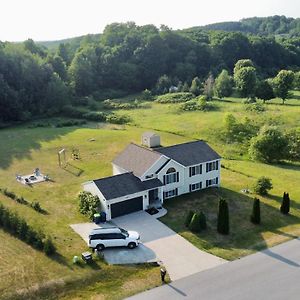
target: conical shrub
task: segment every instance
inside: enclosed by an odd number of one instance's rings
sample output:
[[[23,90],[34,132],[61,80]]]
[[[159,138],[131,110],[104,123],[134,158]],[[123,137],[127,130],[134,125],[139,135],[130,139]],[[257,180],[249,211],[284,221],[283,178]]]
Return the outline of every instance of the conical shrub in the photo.
[[[258,198],[254,198],[252,214],[251,213],[251,218],[250,218],[252,223],[255,224],[260,224],[261,220],[260,213],[260,200]]]
[[[229,214],[228,205],[225,199],[221,198],[219,201],[219,205],[218,220],[217,230],[220,234],[224,234],[225,235],[229,234]]]

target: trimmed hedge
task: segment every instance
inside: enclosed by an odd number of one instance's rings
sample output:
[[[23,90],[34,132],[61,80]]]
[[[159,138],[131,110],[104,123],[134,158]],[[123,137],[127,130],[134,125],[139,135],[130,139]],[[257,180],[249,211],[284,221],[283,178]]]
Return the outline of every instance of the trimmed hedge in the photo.
[[[27,224],[27,222],[16,213],[11,211],[0,203],[0,227],[4,229],[7,232],[20,239],[33,247],[38,250],[43,251],[48,255],[56,254],[56,249],[52,241],[49,237],[45,240],[45,235],[43,232],[34,230],[31,226]]]

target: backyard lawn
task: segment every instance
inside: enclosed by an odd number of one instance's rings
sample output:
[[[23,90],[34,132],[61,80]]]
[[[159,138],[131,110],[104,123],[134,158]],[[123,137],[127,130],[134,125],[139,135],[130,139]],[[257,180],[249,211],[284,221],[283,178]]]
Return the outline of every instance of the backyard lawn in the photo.
[[[300,235],[299,219],[300,215],[300,164],[268,165],[249,161],[246,152],[238,145],[220,142],[218,133],[222,130],[224,115],[229,112],[239,118],[247,116],[250,120],[262,122],[272,119],[283,129],[300,127],[299,106],[296,93],[294,100],[288,100],[285,106],[275,103],[266,105],[267,111],[260,114],[246,111],[241,101],[233,98],[222,102],[216,100],[216,110],[209,112],[182,112],[178,110],[178,104],[167,104],[149,103],[148,108],[132,110],[120,110],[115,113],[129,115],[133,121],[127,126],[109,125],[97,126],[92,122],[83,127],[45,128],[30,128],[26,125],[0,130],[0,187],[8,189],[30,201],[38,201],[47,214],[41,214],[0,194],[1,203],[22,215],[30,225],[52,236],[59,254],[52,259],[0,230],[0,299],[21,299],[26,295],[27,299],[83,299],[97,295],[101,299],[120,299],[144,289],[159,285],[159,268],[151,266],[109,266],[99,259],[91,266],[73,266],[72,257],[88,249],[82,239],[70,229],[69,225],[88,221],[78,211],[77,195],[83,182],[113,174],[110,161],[130,142],[140,143],[141,134],[148,129],[159,130],[163,145],[170,145],[195,139],[204,139],[224,157],[222,164],[227,168],[222,168],[221,190],[212,189],[168,200],[165,205],[169,212],[162,221],[200,248],[224,258],[231,260]],[[262,224],[258,226],[250,223],[249,219],[254,195],[241,193],[242,188],[251,188],[255,180],[262,175],[270,177],[273,182],[274,188],[268,197],[259,197],[262,201]],[[216,233],[217,207],[219,196],[225,197],[229,202],[231,232],[229,236],[222,236]],[[202,233],[195,235],[184,227],[183,222],[189,209],[202,210],[206,213],[208,221],[208,229]],[[43,174],[48,174],[54,180],[27,187],[15,181],[16,174],[30,174],[38,166]],[[278,208],[284,191],[290,193],[292,210],[290,217],[281,215]],[[62,148],[66,149],[70,166],[66,171],[58,167],[57,152]],[[69,157],[73,148],[79,148],[81,160],[75,162]],[[79,176],[74,175],[79,168],[84,172]]]

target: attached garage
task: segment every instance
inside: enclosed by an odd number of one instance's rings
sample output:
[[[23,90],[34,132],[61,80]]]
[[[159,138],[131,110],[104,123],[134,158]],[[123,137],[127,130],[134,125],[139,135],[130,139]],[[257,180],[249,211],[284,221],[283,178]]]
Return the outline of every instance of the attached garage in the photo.
[[[124,215],[128,214],[141,210],[143,210],[143,197],[141,196],[142,197],[138,197],[127,200],[120,202],[112,204],[111,205],[111,218],[113,218]]]
[[[116,175],[109,177],[103,178],[88,182],[83,185],[84,190],[98,196],[101,203],[100,211],[106,213],[106,219],[109,220],[116,217],[147,209],[149,204],[149,190],[158,189],[163,185],[157,178],[142,181],[131,173],[124,173],[122,174]]]

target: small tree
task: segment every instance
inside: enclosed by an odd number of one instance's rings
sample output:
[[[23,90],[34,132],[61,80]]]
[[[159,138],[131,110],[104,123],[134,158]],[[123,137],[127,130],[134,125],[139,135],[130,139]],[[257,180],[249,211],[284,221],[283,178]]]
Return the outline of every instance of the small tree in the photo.
[[[51,238],[48,237],[44,242],[44,245],[43,250],[45,254],[49,256],[55,254],[56,250],[56,249],[51,239]]]
[[[192,82],[190,89],[190,92],[194,94],[196,96],[200,95],[201,91],[201,83],[199,78],[197,77],[195,77]]]
[[[189,211],[186,217],[185,222],[186,223],[184,223],[186,227],[190,227],[189,226],[193,217],[195,213],[194,211]]]
[[[267,101],[270,100],[274,98],[274,94],[273,89],[271,85],[268,81],[269,80],[263,80],[258,83],[255,94],[257,98],[262,99],[264,104],[266,100]]]
[[[267,195],[268,193],[273,187],[271,179],[263,176],[259,178],[258,179],[254,185],[254,189],[255,193],[259,194],[260,195]]]
[[[151,91],[147,89],[145,89],[142,93],[142,99],[145,100],[151,100],[153,99]]]
[[[260,200],[258,198],[254,198],[252,214],[251,213],[251,217],[250,219],[253,224],[260,224],[261,220],[260,213]]]
[[[220,234],[224,234],[225,235],[229,234],[229,214],[228,205],[225,199],[221,198],[219,201],[219,206],[218,219],[217,230]]]
[[[282,202],[280,209],[281,213],[286,214],[286,215],[289,214],[290,208],[290,201],[289,194],[284,192]]]
[[[206,218],[205,214],[201,211],[199,214],[199,219],[200,217],[199,223],[200,221],[200,226],[201,230],[205,230],[207,227]]]
[[[212,74],[210,74],[208,78],[206,80],[204,84],[203,90],[203,94],[206,96],[206,100],[212,100],[212,99],[214,92],[214,85],[215,83],[214,78]]]
[[[190,89],[188,84],[189,83],[185,82],[184,83],[181,90],[183,92],[189,92],[189,88]]]
[[[200,232],[201,230],[200,219],[200,215],[197,213],[196,212],[193,216],[189,226],[189,229],[193,232]]]
[[[293,87],[294,78],[294,74],[292,71],[288,70],[281,70],[273,80],[274,91],[276,96],[282,99],[282,103],[284,104],[286,99],[287,99],[289,94],[289,90]]]
[[[250,142],[249,153],[252,159],[270,163],[279,161],[289,156],[289,142],[287,138],[277,127],[273,126],[265,126],[261,128],[261,129],[258,135],[252,138]]]
[[[227,70],[222,70],[222,71],[218,76],[215,81],[214,90],[215,95],[220,98],[228,97],[232,94],[233,86],[233,80],[231,76],[229,75]]]

